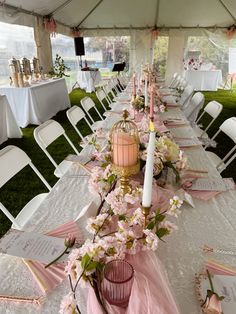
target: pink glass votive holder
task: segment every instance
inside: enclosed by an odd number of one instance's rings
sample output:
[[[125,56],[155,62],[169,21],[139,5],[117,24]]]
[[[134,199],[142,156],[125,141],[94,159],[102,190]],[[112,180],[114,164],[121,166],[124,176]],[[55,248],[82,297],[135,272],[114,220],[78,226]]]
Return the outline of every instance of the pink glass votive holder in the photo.
[[[104,270],[104,276],[101,287],[102,293],[104,297],[111,305],[115,305],[119,307],[126,308],[128,305],[134,278],[134,270],[131,264],[124,260],[115,260],[106,264]]]

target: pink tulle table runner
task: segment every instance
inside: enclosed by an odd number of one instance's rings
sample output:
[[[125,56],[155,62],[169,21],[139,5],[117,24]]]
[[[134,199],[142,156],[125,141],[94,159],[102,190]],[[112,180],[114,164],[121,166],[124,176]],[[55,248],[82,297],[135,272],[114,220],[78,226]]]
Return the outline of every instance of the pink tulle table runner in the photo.
[[[150,314],[156,313],[161,314],[175,314],[180,313],[172,293],[168,284],[168,280],[155,253],[153,252],[142,252],[135,255],[130,255],[126,258],[129,263],[131,263],[135,270],[134,281],[129,302],[127,309],[123,309],[118,307],[107,304],[107,307],[109,314],[141,314],[145,313]],[[99,314],[103,313],[92,288],[90,288],[88,294],[87,309],[87,313]]]

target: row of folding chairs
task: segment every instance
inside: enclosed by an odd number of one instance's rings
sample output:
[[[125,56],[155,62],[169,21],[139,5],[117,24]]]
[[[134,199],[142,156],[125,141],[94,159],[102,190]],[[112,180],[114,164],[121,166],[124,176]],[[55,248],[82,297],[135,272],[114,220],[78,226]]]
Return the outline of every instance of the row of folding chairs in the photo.
[[[39,146],[44,152],[55,168],[54,175],[60,177],[67,171],[71,164],[71,162],[64,159],[58,164],[48,150],[48,146],[58,139],[59,137],[63,136],[78,157],[80,154],[66,133],[63,127],[58,122],[50,119],[34,129],[34,137]],[[0,152],[0,167],[1,171],[0,180],[0,188],[4,186],[8,181],[24,168],[29,165],[50,192],[51,187],[44,177],[34,165],[28,155],[18,147],[10,145],[4,148]],[[90,97],[86,97],[81,100],[81,108],[77,106],[74,106],[67,110],[66,114],[68,119],[82,141],[86,142],[85,138],[79,129],[78,124],[80,121],[84,120],[91,132],[94,133],[97,128],[101,127],[104,120],[95,103]],[[36,211],[46,197],[48,193],[41,193],[28,202],[15,218],[6,207],[0,202],[0,209],[8,218],[12,223],[12,228],[23,229],[29,219]],[[123,90],[128,81],[127,77],[119,76],[119,78],[113,78],[101,89],[96,92],[96,96],[101,104],[104,111],[107,111],[106,104],[111,105],[113,100],[111,96],[114,98]],[[95,110],[100,119],[99,121],[95,121],[90,113],[91,109]]]
[[[182,77],[175,72],[168,87],[161,89],[159,89],[174,95],[176,91],[183,87],[182,93],[180,99],[179,97],[178,103],[186,117],[192,125],[194,131],[196,135],[203,143],[204,148],[206,149],[215,144],[215,140],[220,133],[222,132],[227,136],[234,142],[234,146],[229,151],[222,159],[213,152],[206,151],[208,156],[216,168],[220,173],[227,168],[228,165],[235,159],[236,155],[236,117],[232,117],[226,120],[220,125],[219,130],[215,133],[213,137],[209,139],[207,132],[222,112],[223,108],[222,104],[214,100],[210,102],[205,106],[200,115],[198,114],[203,107],[205,99],[203,93],[199,92],[194,93],[193,87]],[[201,125],[201,121],[204,116],[208,116],[209,122],[204,129]]]

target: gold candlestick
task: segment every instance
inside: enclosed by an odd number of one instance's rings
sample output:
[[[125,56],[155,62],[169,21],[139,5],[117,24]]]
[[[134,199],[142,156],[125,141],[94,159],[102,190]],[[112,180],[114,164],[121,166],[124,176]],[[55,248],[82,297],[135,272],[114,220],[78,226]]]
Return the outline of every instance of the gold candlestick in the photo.
[[[141,205],[141,209],[143,214],[145,218],[144,225],[144,227],[147,227],[147,218],[150,213],[150,210],[152,206],[146,207],[142,206],[142,203]]]

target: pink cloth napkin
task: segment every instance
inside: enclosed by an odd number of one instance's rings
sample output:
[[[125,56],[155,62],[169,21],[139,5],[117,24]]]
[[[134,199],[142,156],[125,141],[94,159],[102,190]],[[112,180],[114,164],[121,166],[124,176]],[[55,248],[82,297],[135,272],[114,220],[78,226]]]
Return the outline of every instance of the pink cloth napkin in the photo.
[[[66,276],[64,270],[65,265],[58,263],[54,264],[49,267],[45,269],[44,267],[45,265],[41,263],[36,261],[24,260],[25,263],[31,272],[38,283],[43,293],[49,292],[62,282]],[[62,238],[66,238],[70,232],[72,234],[76,237],[76,241],[83,243],[84,239],[80,231],[76,222],[70,221],[45,234],[51,236]]]
[[[194,191],[187,189],[186,191],[192,196],[201,200],[207,201],[214,197],[220,193],[222,192],[218,191]]]
[[[133,265],[135,272],[135,278],[132,289],[128,307],[125,309],[109,305],[107,306],[109,314],[148,314],[158,313],[161,314],[175,314],[180,313],[173,296],[169,287],[167,278],[155,253],[153,252],[140,252],[139,254],[132,256],[131,255],[127,256],[127,260]],[[87,307],[87,313],[102,314],[101,308],[97,301],[92,288],[90,288],[88,296]]]
[[[218,263],[214,261],[210,260],[209,260],[206,265],[206,268],[210,271],[208,272],[212,273],[216,275],[230,275],[235,276],[236,274],[236,269],[233,269],[226,266]]]

